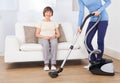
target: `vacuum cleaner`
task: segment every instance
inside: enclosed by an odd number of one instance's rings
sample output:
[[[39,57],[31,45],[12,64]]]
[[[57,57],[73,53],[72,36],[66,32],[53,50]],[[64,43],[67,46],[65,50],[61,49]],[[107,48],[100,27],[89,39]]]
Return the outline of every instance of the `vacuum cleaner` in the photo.
[[[93,63],[90,59],[90,56],[93,54],[97,55],[97,54],[101,53],[101,50],[97,49],[95,49],[92,51],[89,49],[86,43],[86,41],[87,37],[92,29],[97,25],[100,20],[100,16],[98,16],[98,20],[96,22],[92,27],[86,34],[85,36],[85,40],[84,40],[85,42],[85,46],[88,51],[90,51],[89,60],[89,61],[91,64],[90,68],[89,66],[89,71],[94,74],[99,75],[112,75],[110,76],[114,75],[114,70],[112,62],[112,60],[105,59],[101,59],[101,60],[97,62],[97,61]],[[58,74],[63,71],[63,66],[64,68],[65,63],[71,52],[74,47],[75,44],[78,38],[79,34],[80,33],[76,33],[75,37],[73,39],[72,45],[70,46],[67,54],[60,67],[58,71],[48,72],[50,73],[48,73],[51,78],[55,78],[59,76]],[[84,19],[82,26],[81,24],[81,29],[82,29],[86,21],[89,17],[94,16],[94,12],[93,14],[90,14],[85,17],[85,21]]]
[[[90,64],[89,71],[92,73],[98,75],[113,76],[115,74],[114,71],[113,61],[110,59],[106,59],[104,58],[98,59],[95,61],[91,61],[90,56],[91,58],[92,54],[96,54],[94,55],[96,56],[101,53],[101,50],[98,49],[90,50],[89,47],[88,48],[86,41],[87,43],[87,38],[89,34],[95,27],[99,22],[101,18],[99,14],[97,21],[96,22],[86,34],[85,37],[84,41],[86,49],[90,52],[89,57],[88,58],[91,65]],[[87,18],[86,18],[84,22],[83,21],[82,29],[85,23]],[[92,16],[93,15],[94,17],[94,14],[90,15]]]

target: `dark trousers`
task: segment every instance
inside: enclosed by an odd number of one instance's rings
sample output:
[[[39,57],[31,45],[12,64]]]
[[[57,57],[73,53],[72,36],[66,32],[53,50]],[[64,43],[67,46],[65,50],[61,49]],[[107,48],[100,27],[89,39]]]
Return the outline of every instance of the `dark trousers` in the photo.
[[[92,40],[96,32],[97,32],[97,41],[98,49],[101,50],[101,53],[96,56],[93,54],[92,54],[90,58],[92,60],[90,61],[95,61],[97,59],[101,59],[103,55],[104,49],[104,40],[107,28],[108,24],[108,21],[100,21],[96,26],[90,33],[87,38],[87,42],[86,42],[88,47],[89,47],[90,50],[93,50],[94,49],[92,45]],[[89,22],[86,32],[93,26],[95,22]],[[88,53],[90,53],[89,50]]]

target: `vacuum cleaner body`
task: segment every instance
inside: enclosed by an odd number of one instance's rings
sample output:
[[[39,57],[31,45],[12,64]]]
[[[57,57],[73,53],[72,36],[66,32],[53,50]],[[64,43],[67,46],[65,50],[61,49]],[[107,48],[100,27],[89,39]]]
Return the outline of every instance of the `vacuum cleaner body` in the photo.
[[[109,59],[104,59],[102,58],[98,60],[96,57],[97,60],[92,62],[90,56],[91,58],[92,54],[95,54],[96,56],[101,53],[101,50],[97,49],[95,49],[91,50],[87,45],[87,38],[90,32],[95,28],[97,27],[94,27],[98,24],[101,18],[101,16],[99,15],[97,20],[93,26],[89,29],[85,36],[85,39],[84,40],[86,49],[90,52],[89,57],[89,61],[91,64],[90,68],[89,66],[89,71],[94,74],[99,75],[113,76],[114,74],[114,72],[113,61]],[[85,22],[84,20],[83,24],[83,26]]]
[[[113,61],[109,59],[105,59],[102,61],[97,61],[93,63],[92,62],[90,68],[89,66],[89,71],[94,74],[97,75],[102,75],[109,76],[113,76],[115,74],[114,71]]]

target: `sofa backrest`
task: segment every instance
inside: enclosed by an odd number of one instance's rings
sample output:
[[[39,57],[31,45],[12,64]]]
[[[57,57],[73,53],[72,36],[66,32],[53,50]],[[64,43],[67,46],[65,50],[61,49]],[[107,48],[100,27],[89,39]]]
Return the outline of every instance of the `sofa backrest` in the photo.
[[[18,39],[21,43],[25,43],[25,39],[24,26],[33,26],[34,27],[38,24],[34,23],[16,23],[15,26],[15,34]],[[73,37],[73,27],[71,23],[65,22],[63,23],[58,23],[61,24],[62,27],[67,41],[71,41]]]

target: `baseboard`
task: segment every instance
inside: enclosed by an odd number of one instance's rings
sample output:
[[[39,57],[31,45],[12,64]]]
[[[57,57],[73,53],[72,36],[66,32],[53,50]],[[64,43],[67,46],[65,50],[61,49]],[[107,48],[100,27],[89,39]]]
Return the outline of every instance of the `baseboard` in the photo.
[[[104,54],[114,58],[120,60],[120,52],[113,50],[114,49],[105,48],[105,50]]]

